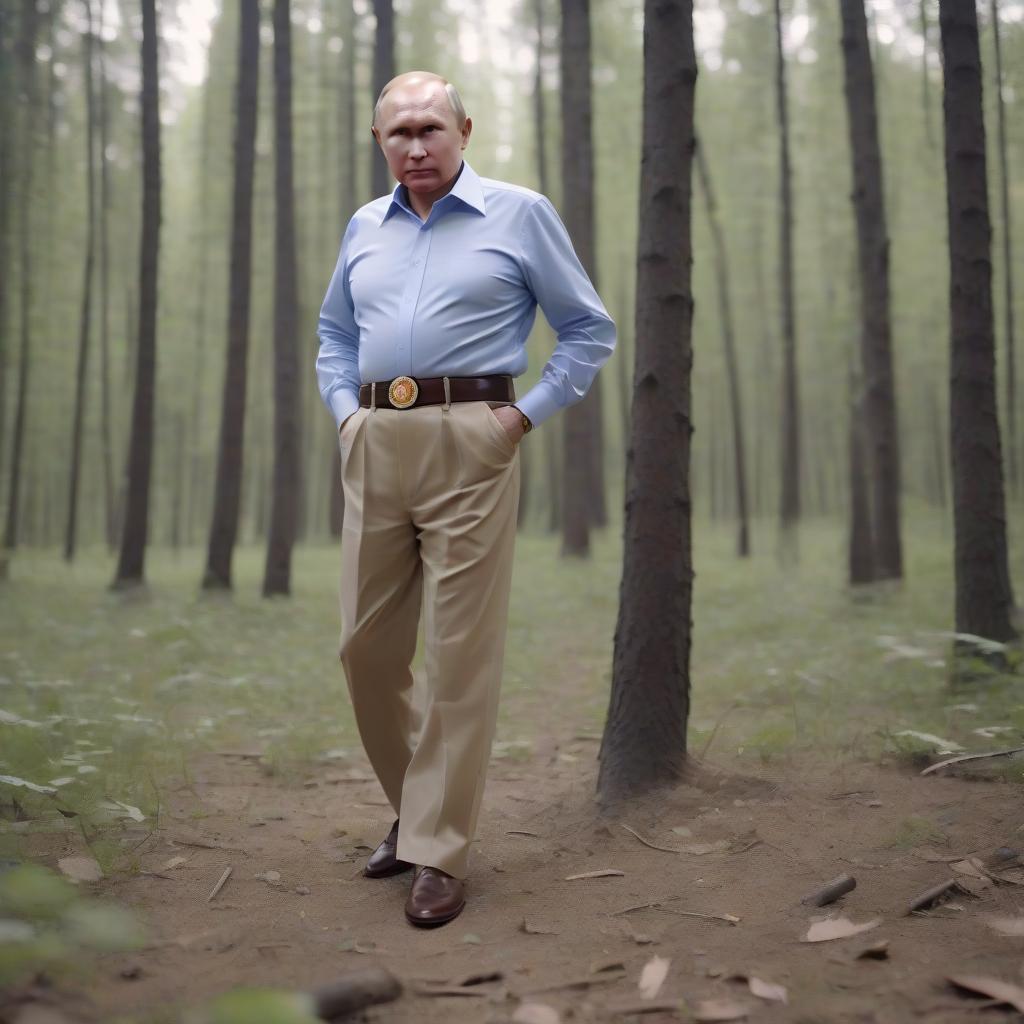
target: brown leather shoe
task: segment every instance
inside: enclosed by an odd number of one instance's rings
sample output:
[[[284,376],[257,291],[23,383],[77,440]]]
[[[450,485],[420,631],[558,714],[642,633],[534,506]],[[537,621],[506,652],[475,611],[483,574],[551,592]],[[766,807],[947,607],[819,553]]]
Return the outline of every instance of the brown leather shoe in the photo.
[[[397,818],[388,835],[368,859],[363,872],[366,877],[379,878],[399,874],[412,868],[414,864],[397,859],[397,850],[399,822]]]
[[[445,924],[459,915],[465,906],[464,883],[437,868],[426,866],[419,870],[414,880],[405,908],[405,916],[410,923],[417,926],[428,927]]]

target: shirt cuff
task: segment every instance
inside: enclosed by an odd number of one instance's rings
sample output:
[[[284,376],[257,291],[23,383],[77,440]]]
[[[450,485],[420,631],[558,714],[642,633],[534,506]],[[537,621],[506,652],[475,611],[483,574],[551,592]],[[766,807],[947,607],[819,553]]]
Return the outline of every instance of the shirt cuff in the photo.
[[[527,416],[535,429],[560,410],[562,406],[552,394],[550,389],[541,382],[534,386],[521,398],[516,400],[514,404]]]
[[[344,421],[360,407],[358,392],[353,392],[341,386],[331,394],[330,401],[330,407],[339,430]]]

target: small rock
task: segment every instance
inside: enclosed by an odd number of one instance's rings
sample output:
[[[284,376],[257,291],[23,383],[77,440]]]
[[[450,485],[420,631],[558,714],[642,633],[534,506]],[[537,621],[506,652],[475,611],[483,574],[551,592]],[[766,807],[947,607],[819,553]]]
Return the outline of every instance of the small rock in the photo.
[[[119,975],[123,980],[136,980],[142,977],[143,971],[142,966],[136,963],[132,963],[127,965],[120,970]]]
[[[295,893],[299,895],[310,895],[311,891],[307,886],[297,886],[294,890]]]

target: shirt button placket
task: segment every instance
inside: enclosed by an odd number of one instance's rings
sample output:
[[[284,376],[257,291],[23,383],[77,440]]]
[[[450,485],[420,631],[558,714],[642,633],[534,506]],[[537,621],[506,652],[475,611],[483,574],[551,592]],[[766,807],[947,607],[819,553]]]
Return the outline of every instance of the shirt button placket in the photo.
[[[431,231],[425,225],[419,229],[412,251],[405,285],[401,298],[397,345],[395,356],[396,376],[404,374],[413,375],[412,347],[415,327],[415,317],[426,268],[431,236]]]

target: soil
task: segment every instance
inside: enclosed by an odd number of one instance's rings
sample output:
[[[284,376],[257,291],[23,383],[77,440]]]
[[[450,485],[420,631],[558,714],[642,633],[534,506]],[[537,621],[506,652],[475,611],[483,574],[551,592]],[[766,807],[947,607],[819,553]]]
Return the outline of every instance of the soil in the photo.
[[[148,923],[153,941],[143,952],[104,957],[86,992],[60,1002],[83,1020],[106,1021],[116,1014],[194,1005],[240,984],[307,990],[369,965],[383,966],[400,978],[405,991],[397,1001],[365,1010],[365,1020],[403,1024],[494,1024],[512,1020],[524,1003],[544,1003],[565,1020],[690,1021],[704,999],[744,1005],[752,1022],[948,1022],[1019,1019],[1009,1008],[960,994],[946,980],[950,974],[982,975],[1024,986],[1024,938],[1001,935],[990,922],[1024,915],[1024,885],[966,880],[978,893],[960,891],[935,909],[908,916],[911,899],[955,874],[950,862],[1005,846],[1024,849],[1020,789],[1012,784],[929,775],[899,763],[816,764],[795,762],[758,780],[720,771],[625,816],[601,819],[594,808],[596,738],[569,734],[537,743],[527,755],[508,747],[492,765],[462,916],[438,930],[415,929],[402,916],[411,874],[375,881],[362,877],[361,863],[390,827],[392,816],[366,762],[355,758],[318,767],[304,781],[266,776],[257,757],[242,751],[205,755],[192,765],[191,785],[171,792],[157,831],[136,851],[140,871],[111,877],[90,888],[135,908]],[[641,1001],[637,983],[645,964],[657,955],[671,962],[655,1004],[685,1003],[639,1016],[625,1010]],[[880,924],[852,938],[814,943],[801,942],[812,920],[828,916]],[[801,898],[841,873],[856,877],[856,889],[820,911],[801,904]],[[788,1004],[757,998],[738,974],[785,986]],[[75,851],[71,835],[35,852],[46,864]],[[886,959],[857,958],[869,946],[885,942]],[[569,876],[602,869],[622,873],[568,881]],[[233,873],[215,898],[207,899],[228,865]],[[680,853],[649,848],[625,824],[649,842]],[[475,974],[495,979],[460,985]]]

